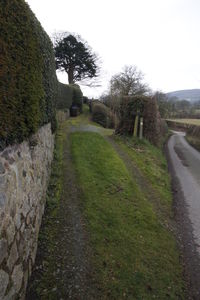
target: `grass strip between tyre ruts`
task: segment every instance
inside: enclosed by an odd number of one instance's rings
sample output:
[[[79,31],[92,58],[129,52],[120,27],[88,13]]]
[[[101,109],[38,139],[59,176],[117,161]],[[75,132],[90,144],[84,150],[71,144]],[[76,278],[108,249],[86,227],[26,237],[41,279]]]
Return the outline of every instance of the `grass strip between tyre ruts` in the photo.
[[[183,292],[182,270],[179,260],[179,255],[174,237],[167,229],[162,226],[151,204],[146,198],[141,187],[138,186],[126,168],[123,162],[115,151],[107,141],[101,136],[95,133],[81,132],[71,134],[71,147],[73,160],[79,184],[82,191],[82,202],[84,215],[87,221],[87,227],[89,232],[91,245],[93,252],[93,262],[96,273],[97,280],[102,290],[102,299],[184,299]]]

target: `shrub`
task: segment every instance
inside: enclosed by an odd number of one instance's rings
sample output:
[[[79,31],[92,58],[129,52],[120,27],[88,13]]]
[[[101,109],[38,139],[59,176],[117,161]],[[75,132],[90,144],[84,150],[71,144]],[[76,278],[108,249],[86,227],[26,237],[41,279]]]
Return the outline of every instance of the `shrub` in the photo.
[[[93,105],[92,112],[92,120],[97,123],[106,128],[107,126],[107,112],[106,107],[100,104],[97,103]]]
[[[200,126],[196,125],[190,125],[187,130],[187,135],[189,135],[195,137],[200,138]]]
[[[55,62],[53,48],[49,38],[32,12],[27,4],[22,0],[1,0],[0,5],[0,103],[0,149],[15,142],[20,142],[28,137],[44,124],[51,122],[53,131],[55,129],[55,95],[57,87],[57,81],[55,69]]]
[[[92,114],[92,120],[97,123],[106,128],[114,128],[115,123],[114,121],[114,117],[112,113],[109,108],[104,105],[104,104],[99,101],[93,101],[90,106]]]
[[[161,121],[159,113],[155,99],[145,96],[137,95],[139,96],[125,96],[121,98],[120,103],[120,108],[119,112],[120,114],[119,118],[120,118],[119,124],[116,130],[116,134],[124,134],[133,135],[135,119],[137,115],[141,116],[144,120],[143,123],[143,127],[144,137],[152,143],[156,145],[159,144],[160,139],[161,135]]]
[[[162,127],[160,115],[159,113],[157,104],[154,98],[149,97],[149,99],[144,102],[144,109],[143,113],[144,121],[144,137],[149,140],[149,141],[155,145],[157,145],[160,143],[161,135],[161,127]]]

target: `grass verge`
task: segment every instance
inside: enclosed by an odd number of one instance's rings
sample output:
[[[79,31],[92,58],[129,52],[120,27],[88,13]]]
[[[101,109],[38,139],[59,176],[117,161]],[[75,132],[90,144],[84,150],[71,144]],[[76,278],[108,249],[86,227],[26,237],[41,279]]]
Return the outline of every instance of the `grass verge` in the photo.
[[[50,289],[48,293],[48,296],[46,296],[48,288],[49,288],[53,285],[54,287],[54,277],[52,277],[54,271],[55,265],[55,261],[56,243],[55,243],[57,234],[59,231],[59,224],[57,221],[58,217],[58,213],[63,184],[63,150],[64,144],[67,136],[65,131],[68,129],[68,125],[67,120],[59,125],[57,130],[55,139],[54,158],[52,164],[51,174],[50,178],[47,192],[46,201],[45,212],[43,217],[38,240],[38,250],[36,259],[36,263],[37,269],[35,269],[30,280],[29,285],[27,291],[27,299],[31,300],[42,299],[56,299]]]
[[[168,173],[168,168],[166,159],[163,154],[161,148],[156,147],[151,144],[145,139],[140,140],[136,138],[132,137],[120,137],[116,136],[114,138],[117,143],[122,147],[124,151],[128,153],[130,157],[144,176],[149,182],[155,190],[159,193],[162,204],[168,206],[169,211],[171,210],[172,202],[171,186],[170,181],[170,177]]]
[[[94,125],[98,127],[102,127],[100,125],[92,121],[91,120],[91,115],[89,111],[89,106],[85,104],[83,104],[83,113],[81,113],[78,117],[70,118],[68,121],[68,125],[76,126],[83,125]]]
[[[188,143],[197,150],[200,151],[200,140],[199,138],[194,136],[186,135],[185,137]]]
[[[123,162],[108,142],[97,133],[77,133],[71,134],[72,155],[79,183],[83,193],[82,200],[84,213],[90,235],[91,244],[94,251],[93,261],[97,279],[102,289],[102,299],[184,299],[183,292],[182,270],[179,260],[179,255],[174,237],[161,224],[150,202],[146,199],[145,195],[127,170]],[[135,140],[136,150],[132,157],[145,174],[150,178],[152,183],[166,198],[170,205],[169,178],[166,174],[166,164],[160,152],[145,142],[137,145]],[[129,146],[125,144],[125,148],[129,153]],[[158,187],[155,185],[159,178]]]

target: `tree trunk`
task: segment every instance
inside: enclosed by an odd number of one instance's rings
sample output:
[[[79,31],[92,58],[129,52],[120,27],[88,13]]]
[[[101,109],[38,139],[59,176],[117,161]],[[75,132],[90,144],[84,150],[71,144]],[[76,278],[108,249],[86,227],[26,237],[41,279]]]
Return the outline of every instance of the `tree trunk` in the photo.
[[[70,68],[68,72],[68,80],[69,84],[74,84],[74,75],[73,68]]]

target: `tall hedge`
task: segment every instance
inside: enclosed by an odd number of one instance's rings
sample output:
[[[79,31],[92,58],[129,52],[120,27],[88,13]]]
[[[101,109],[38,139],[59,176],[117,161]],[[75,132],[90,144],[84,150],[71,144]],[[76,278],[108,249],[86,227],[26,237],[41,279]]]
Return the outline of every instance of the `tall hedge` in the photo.
[[[134,130],[134,124],[136,115],[143,117],[144,121],[143,120],[144,128],[144,137],[149,140],[152,144],[158,145],[160,141],[161,135],[161,120],[157,105],[155,99],[151,97],[143,96],[137,95],[139,96],[125,96],[120,99],[120,117],[119,115],[120,121],[118,127],[116,130],[116,134],[127,134],[132,135]]]
[[[97,100],[95,100],[90,102],[90,110],[92,114],[92,120],[97,123],[106,128],[114,128],[115,126],[115,120],[114,115],[108,107],[101,102]]]
[[[75,105],[79,107],[80,111],[82,110],[83,95],[81,90],[79,86],[74,84],[73,85],[69,84],[71,85],[64,84],[59,82],[58,87],[58,93],[56,99],[56,107],[57,109],[66,111],[68,109],[73,105]]]
[[[73,87],[72,89],[69,85],[65,84],[59,82],[58,87],[58,93],[56,99],[56,107],[57,109],[66,111],[67,110],[71,107],[73,99]]]
[[[53,131],[55,128],[55,97],[57,85],[53,47],[49,38],[32,12],[24,0],[1,0],[0,3],[0,149],[15,142],[20,142],[28,137],[44,124],[51,122]]]
[[[83,98],[83,94],[79,86],[80,85],[72,84],[74,85],[70,85],[73,89],[73,94],[72,105],[74,105],[79,106],[77,107],[81,110],[79,111],[82,111]]]

